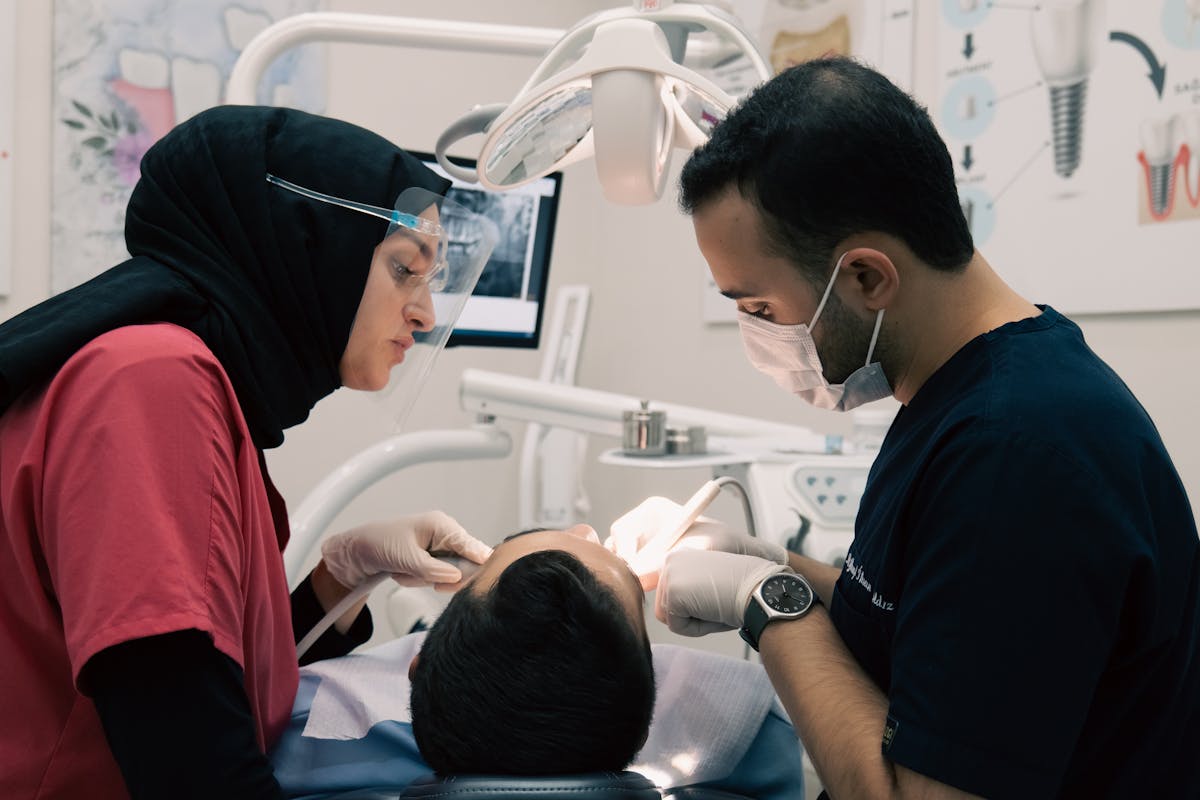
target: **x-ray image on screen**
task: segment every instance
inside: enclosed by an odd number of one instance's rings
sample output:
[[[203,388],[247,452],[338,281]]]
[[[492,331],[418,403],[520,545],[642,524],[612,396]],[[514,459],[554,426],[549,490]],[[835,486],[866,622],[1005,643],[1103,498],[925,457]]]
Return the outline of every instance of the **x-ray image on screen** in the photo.
[[[472,296],[516,298],[525,298],[528,289],[526,281],[527,270],[533,238],[531,234],[535,216],[535,197],[528,195],[490,193],[479,190],[452,188],[448,194],[449,198],[472,211],[487,217],[497,224],[500,238]]]
[[[448,198],[492,220],[498,228],[500,238],[461,314],[447,345],[474,345],[516,347],[537,347],[547,283],[550,255],[561,182],[561,173],[553,173],[531,183],[502,192],[494,192],[453,178]],[[448,178],[431,154],[413,153],[435,172]],[[473,167],[473,161],[454,159],[458,163]]]

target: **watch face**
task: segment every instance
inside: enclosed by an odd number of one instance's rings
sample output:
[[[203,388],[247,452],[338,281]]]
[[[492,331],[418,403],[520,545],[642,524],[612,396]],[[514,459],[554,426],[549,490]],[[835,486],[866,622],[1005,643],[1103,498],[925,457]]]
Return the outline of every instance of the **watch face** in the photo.
[[[808,585],[794,575],[780,574],[769,578],[762,584],[761,595],[766,605],[777,612],[786,613],[798,613],[808,608],[812,601],[812,594]]]

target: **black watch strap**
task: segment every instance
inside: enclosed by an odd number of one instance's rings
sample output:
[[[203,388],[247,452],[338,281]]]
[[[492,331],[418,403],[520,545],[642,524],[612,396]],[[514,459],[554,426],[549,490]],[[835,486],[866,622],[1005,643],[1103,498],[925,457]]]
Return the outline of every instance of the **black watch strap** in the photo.
[[[770,618],[755,596],[751,597],[744,614],[743,625],[739,632],[741,638],[745,641],[757,652],[759,648],[759,640]]]

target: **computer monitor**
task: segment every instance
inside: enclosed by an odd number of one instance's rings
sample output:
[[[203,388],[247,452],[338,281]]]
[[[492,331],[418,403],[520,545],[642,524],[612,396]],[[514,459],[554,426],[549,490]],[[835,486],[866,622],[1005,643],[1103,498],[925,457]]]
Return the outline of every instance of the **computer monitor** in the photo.
[[[447,342],[447,347],[463,345],[532,348],[538,347],[547,287],[550,256],[560,194],[562,173],[557,171],[525,185],[502,192],[495,192],[451,177],[450,199],[495,221],[500,233],[500,238],[460,316]],[[444,177],[448,177],[432,154],[410,151],[431,169]],[[453,163],[474,168],[475,161],[452,157]]]

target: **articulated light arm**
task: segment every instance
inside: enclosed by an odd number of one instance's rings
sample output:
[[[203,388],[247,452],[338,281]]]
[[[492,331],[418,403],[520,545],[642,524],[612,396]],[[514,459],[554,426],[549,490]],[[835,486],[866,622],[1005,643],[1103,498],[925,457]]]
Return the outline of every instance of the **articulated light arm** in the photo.
[[[306,43],[323,42],[361,43],[402,47],[418,47],[439,50],[521,56],[542,56],[552,49],[568,32],[563,29],[466,22],[424,18],[332,12],[311,12],[285,18],[267,27],[252,39],[240,55],[231,72],[226,101],[231,104],[255,104],[258,84],[263,74],[275,59],[292,48]],[[731,55],[730,46],[699,42],[689,46],[689,55],[704,63]]]
[[[560,29],[477,23],[407,17],[329,12],[314,12],[288,17],[268,27],[255,36],[240,55],[231,73],[226,101],[231,104],[255,104],[256,90],[262,75],[275,59],[291,48],[311,42],[343,42],[427,48],[441,50],[528,56],[540,56],[552,47],[565,33]]]
[[[708,130],[734,105],[734,100],[708,78],[680,63],[689,52],[701,63],[711,63],[713,54],[745,56],[764,81],[771,74],[766,60],[733,16],[700,3],[640,2],[628,7],[592,15],[569,30],[399,17],[335,13],[299,14],[267,27],[252,40],[235,63],[227,93],[227,103],[254,104],[261,75],[275,58],[290,48],[307,42],[334,41],[419,47],[482,54],[547,55],[513,102],[475,108],[447,128],[434,147],[439,161],[450,175],[496,190],[509,189],[581,160],[593,157],[605,198],[624,205],[654,202],[661,196],[673,148],[693,149],[707,139]],[[451,164],[447,149],[462,138],[484,133],[478,174]],[[703,30],[710,38],[699,37],[692,47],[691,36]]]

